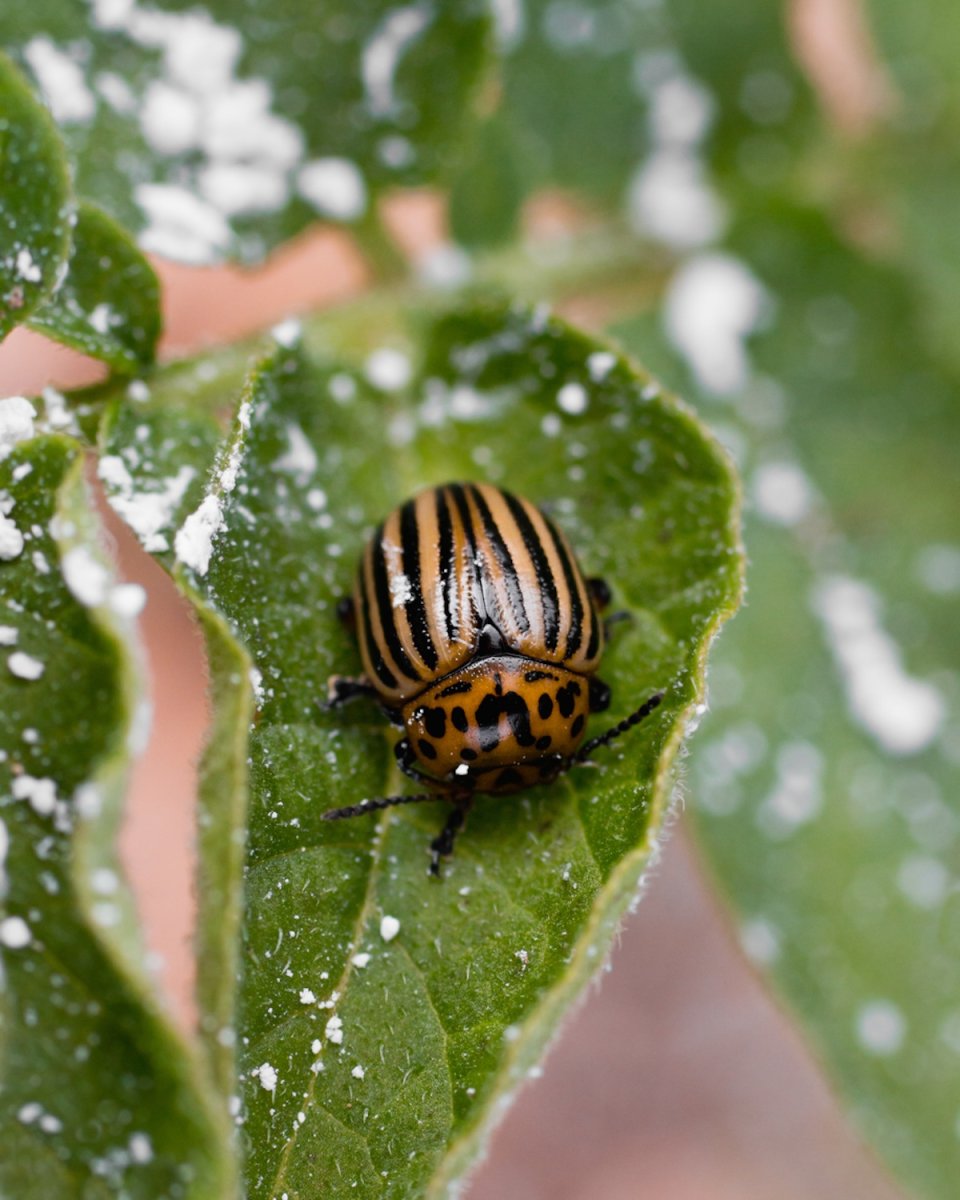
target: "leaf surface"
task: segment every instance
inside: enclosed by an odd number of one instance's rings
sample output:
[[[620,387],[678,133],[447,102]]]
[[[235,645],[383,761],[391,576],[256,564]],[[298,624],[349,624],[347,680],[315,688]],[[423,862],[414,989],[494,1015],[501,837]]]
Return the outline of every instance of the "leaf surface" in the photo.
[[[202,8],[167,0],[147,4],[89,5],[66,0],[48,0],[43,5],[7,4],[0,13],[0,41],[27,66],[46,95],[76,164],[76,188],[138,234],[143,248],[185,262],[206,263],[229,255],[253,262],[318,218],[367,227],[377,195],[389,187],[433,182],[447,174],[488,60],[486,5],[480,0],[395,5],[382,0],[343,0],[318,6],[310,0],[209,0]]]
[[[71,190],[64,150],[54,123],[13,64],[0,49],[0,340],[27,317],[55,287],[66,262],[70,245]]]
[[[252,688],[258,712],[247,743],[213,744],[205,788],[208,856],[238,844],[236,781],[249,760],[250,794],[245,870],[221,882],[217,909],[205,912],[202,937],[212,976],[232,978],[233,957],[222,931],[242,887],[242,987],[232,1015],[223,995],[212,995],[211,1039],[237,1045],[250,1196],[442,1195],[466,1170],[503,1102],[534,1065],[562,1015],[601,962],[648,859],[671,789],[670,763],[697,695],[706,643],[739,594],[735,488],[726,464],[689,416],[635,368],[542,312],[490,304],[388,331],[371,320],[351,329],[347,367],[330,355],[337,336],[321,321],[302,345],[277,345],[251,375],[236,419],[176,544],[184,584],[222,622],[210,644],[222,664],[223,702],[241,713]],[[332,825],[320,819],[327,808],[403,789],[390,752],[395,737],[377,709],[359,704],[338,716],[319,711],[330,673],[358,671],[357,652],[334,615],[371,525],[418,487],[458,477],[500,481],[550,508],[592,573],[605,573],[633,620],[619,627],[602,670],[614,694],[612,723],[661,686],[668,691],[662,710],[594,767],[582,767],[555,786],[478,804],[442,882],[427,876],[427,845],[445,817],[442,802]],[[227,627],[253,661],[249,683],[240,658],[223,654]],[[139,410],[140,421],[167,419],[160,403]],[[119,412],[105,449],[121,454]],[[381,933],[384,916],[400,923],[391,941]]]
[[[3,1083],[0,1100],[0,1193],[21,1199],[179,1196],[208,1199],[232,1194],[227,1134],[195,1055],[185,1046],[156,998],[114,845],[131,749],[143,738],[144,710],[139,705],[130,614],[139,597],[114,583],[98,543],[98,528],[83,481],[81,447],[63,434],[46,434],[18,444],[0,465],[6,539],[14,527],[25,539],[18,553],[7,539],[0,567],[0,829],[2,889],[0,936],[5,981],[0,1010],[0,1053]]]

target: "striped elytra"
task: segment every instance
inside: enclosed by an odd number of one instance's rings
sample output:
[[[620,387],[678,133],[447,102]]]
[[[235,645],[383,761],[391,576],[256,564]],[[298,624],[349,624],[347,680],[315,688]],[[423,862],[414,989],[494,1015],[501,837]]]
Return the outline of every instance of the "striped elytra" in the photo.
[[[661,702],[659,693],[606,733],[584,742],[589,716],[608,707],[611,692],[596,676],[607,633],[599,612],[610,600],[603,580],[585,578],[565,536],[541,510],[524,498],[489,484],[464,482],[426,489],[392,512],[375,531],[362,554],[352,599],[342,602],[341,615],[358,640],[365,675],[351,679],[334,676],[329,685],[330,708],[361,694],[375,697],[404,734],[394,749],[400,769],[429,790],[413,795],[397,795],[365,800],[324,814],[327,819],[346,818],[397,805],[445,797],[454,805],[444,830],[432,844],[432,871],[437,874],[440,857],[452,852],[453,841],[476,795],[508,793],[552,780],[640,721]]]
[[[540,662],[560,664],[584,676],[596,670],[603,648],[603,629],[588,586],[564,534],[531,502],[488,484],[454,483],[423,491],[388,516],[366,546],[355,590],[358,638],[366,675],[387,707],[397,707],[471,660],[480,650],[505,649]]]

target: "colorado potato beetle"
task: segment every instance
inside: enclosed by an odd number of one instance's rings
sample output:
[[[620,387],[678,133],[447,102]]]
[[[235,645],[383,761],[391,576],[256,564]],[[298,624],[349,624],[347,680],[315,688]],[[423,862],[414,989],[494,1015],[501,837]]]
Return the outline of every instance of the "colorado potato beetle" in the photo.
[[[364,675],[353,679],[335,675],[328,684],[328,707],[335,707],[360,694],[375,698],[404,735],[394,748],[401,771],[432,790],[367,800],[323,814],[329,820],[348,818],[384,808],[445,797],[453,805],[445,827],[431,845],[431,873],[438,874],[440,857],[448,855],[476,795],[508,793],[551,781],[642,720],[660,704],[662,693],[655,694],[622,722],[584,742],[588,717],[609,707],[610,689],[596,675],[609,629],[600,614],[610,603],[610,590],[602,580],[585,578],[563,532],[534,504],[503,489],[484,483],[453,483],[424,490],[391,513],[372,535],[362,556],[352,597],[340,602],[340,615],[359,643]]]

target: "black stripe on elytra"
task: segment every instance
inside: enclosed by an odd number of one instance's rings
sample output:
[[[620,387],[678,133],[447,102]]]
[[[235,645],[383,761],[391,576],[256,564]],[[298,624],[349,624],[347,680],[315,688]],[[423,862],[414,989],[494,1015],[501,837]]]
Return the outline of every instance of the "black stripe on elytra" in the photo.
[[[402,553],[402,569],[407,578],[409,595],[405,603],[405,611],[414,645],[422,661],[432,670],[437,667],[438,657],[429,629],[422,587],[418,523],[416,518],[415,503],[411,499],[400,509],[400,529]]]
[[[555,579],[542,543],[530,518],[520,501],[505,490],[502,495],[517,525],[535,570],[540,591],[543,614],[545,643],[548,650],[556,651],[559,632],[559,599]]]
[[[472,689],[473,685],[470,681],[460,681],[450,685],[437,693],[437,698],[447,697],[453,695],[469,693]]]
[[[446,626],[446,635],[448,642],[453,642],[459,622],[459,617],[455,591],[451,593],[451,579],[455,589],[457,580],[457,574],[453,560],[454,543],[452,522],[444,488],[436,488],[436,508],[439,542],[439,553],[438,557],[441,593],[443,597]]]
[[[595,658],[599,650],[600,646],[601,626],[594,607],[592,601],[588,605],[588,615],[591,625],[591,632],[586,654],[588,660]]]
[[[380,524],[374,536],[373,543],[373,570],[377,607],[386,647],[398,669],[410,679],[420,681],[420,676],[413,666],[403,648],[394,623],[392,605],[389,589],[386,563],[383,547],[384,525]]]
[[[363,636],[376,676],[387,689],[395,689],[397,685],[396,679],[385,663],[379,644],[374,636],[370,613],[370,606],[366,583],[365,572],[361,567],[360,578],[360,602]]]
[[[529,633],[530,624],[523,597],[523,589],[514,563],[508,547],[496,522],[479,489],[471,485],[471,493],[478,510],[485,533],[489,541],[505,584],[509,602],[521,633]]]
[[[562,567],[565,581],[570,594],[571,611],[564,657],[568,661],[580,647],[583,635],[583,608],[577,583],[577,574],[561,537],[550,521],[545,518],[549,530]]]

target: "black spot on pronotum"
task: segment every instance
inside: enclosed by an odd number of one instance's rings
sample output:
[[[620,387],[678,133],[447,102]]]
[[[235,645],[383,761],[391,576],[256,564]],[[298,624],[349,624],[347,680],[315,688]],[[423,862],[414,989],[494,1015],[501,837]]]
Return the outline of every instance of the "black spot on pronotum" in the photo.
[[[417,743],[419,751],[426,759],[433,760],[437,758],[437,750],[430,742],[423,738],[419,738]]]
[[[427,708],[424,715],[424,722],[427,732],[434,738],[440,739],[444,737],[446,730],[446,711],[441,707]]]
[[[453,708],[450,715],[451,721],[455,729],[461,732],[466,732],[469,724],[465,710],[459,705]]]
[[[559,688],[556,695],[557,703],[560,713],[564,718],[568,718],[573,714],[575,707],[575,698],[580,694],[581,690],[579,683],[572,681],[569,683]]]
[[[539,670],[531,670],[524,673],[524,681],[528,683],[532,683],[544,680],[551,680],[556,681],[558,677],[550,672]]]
[[[572,723],[571,730],[571,734],[573,738],[578,738],[584,728],[585,720],[583,714],[579,714]]]
[[[460,758],[468,762],[476,760],[478,756],[477,752],[470,748],[466,747],[460,750]]]
[[[544,735],[537,739],[536,744],[537,750],[542,751],[548,749],[552,742],[552,737],[549,735]]]
[[[461,681],[450,685],[437,693],[437,698],[444,698],[449,696],[469,693],[472,689],[472,683],[469,681]]]
[[[547,693],[543,693],[539,698],[538,703],[538,712],[541,719],[546,720],[550,717],[553,711],[553,701]]]
[[[504,695],[487,695],[478,706],[475,714],[479,733],[481,748],[485,750],[493,749],[499,742],[498,726],[501,715],[505,715],[514,738],[521,747],[533,746],[535,740],[531,731],[529,710],[523,698],[517,692],[508,692]]]

